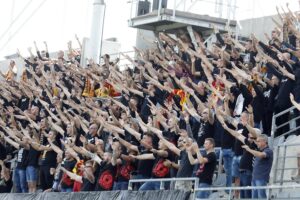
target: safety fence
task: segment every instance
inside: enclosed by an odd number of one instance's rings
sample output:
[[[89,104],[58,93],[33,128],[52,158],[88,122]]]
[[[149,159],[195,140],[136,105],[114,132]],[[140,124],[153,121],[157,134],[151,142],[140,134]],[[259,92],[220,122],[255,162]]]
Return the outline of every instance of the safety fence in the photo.
[[[169,191],[157,190],[159,191],[147,191],[143,192],[137,191],[114,191],[92,192],[76,192],[66,193],[60,192],[54,193],[56,192],[34,193],[30,194],[20,193],[10,193],[0,194],[0,199],[3,200],[61,200],[117,200],[161,200],[159,199],[168,200],[173,200],[177,199],[184,200],[188,200],[190,196],[190,191],[181,191],[177,190]]]
[[[130,180],[128,189],[129,191],[133,189],[133,184],[135,183],[158,182],[160,182],[160,190],[165,190],[167,183],[170,183],[169,191],[173,191],[175,183],[183,181],[193,183],[191,188],[180,188],[180,190],[185,191],[191,190],[190,200],[198,199],[197,196],[197,192],[203,191],[207,191],[211,193],[208,199],[212,199],[229,200],[233,199],[234,191],[261,190],[266,190],[266,198],[248,198],[251,199],[265,199],[269,200],[274,199],[300,199],[300,184],[279,185],[257,186],[233,187],[211,187],[199,188],[199,178],[167,178],[163,179],[140,179]]]

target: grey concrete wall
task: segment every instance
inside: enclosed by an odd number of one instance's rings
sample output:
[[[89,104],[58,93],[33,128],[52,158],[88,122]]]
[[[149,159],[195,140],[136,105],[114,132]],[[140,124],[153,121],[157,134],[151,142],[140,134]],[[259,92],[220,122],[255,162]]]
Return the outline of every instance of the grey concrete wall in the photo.
[[[242,28],[240,31],[240,35],[247,37],[248,37],[252,34],[250,33],[254,33],[259,40],[266,41],[266,39],[264,35],[264,33],[266,33],[270,36],[272,29],[274,29],[276,26],[274,22],[272,21],[272,17],[278,22],[280,22],[279,17],[278,19],[277,15],[273,15],[275,16],[269,16],[258,18],[243,20],[240,21],[240,24]]]
[[[142,49],[143,50],[155,47],[155,44],[152,44],[149,42],[145,40],[153,41],[155,40],[155,36],[153,31],[139,29],[137,30],[136,41],[136,46],[138,49]],[[146,40],[144,39],[145,37],[146,39]]]

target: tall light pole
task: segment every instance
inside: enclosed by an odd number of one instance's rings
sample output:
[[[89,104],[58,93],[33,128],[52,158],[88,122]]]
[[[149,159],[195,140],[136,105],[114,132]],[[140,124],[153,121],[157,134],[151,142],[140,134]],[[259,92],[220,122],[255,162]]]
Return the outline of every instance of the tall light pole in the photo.
[[[102,43],[103,37],[104,22],[105,14],[105,10],[106,6],[104,0],[94,0],[93,5],[92,23],[91,24],[90,36],[88,39],[84,39],[83,45],[82,60],[83,58],[82,63],[85,67],[86,59],[92,59],[97,63],[99,63],[101,54]]]

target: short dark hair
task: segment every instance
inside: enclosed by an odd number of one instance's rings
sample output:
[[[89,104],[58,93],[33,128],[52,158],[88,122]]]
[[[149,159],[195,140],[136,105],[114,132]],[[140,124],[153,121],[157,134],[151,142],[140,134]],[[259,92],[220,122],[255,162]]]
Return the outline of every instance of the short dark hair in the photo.
[[[143,134],[145,135],[143,136],[149,136],[147,137],[151,138],[152,142],[153,142],[154,137],[152,133],[148,132],[147,132]]]
[[[215,146],[215,140],[212,138],[206,138],[205,140],[210,142],[213,146],[214,148]]]

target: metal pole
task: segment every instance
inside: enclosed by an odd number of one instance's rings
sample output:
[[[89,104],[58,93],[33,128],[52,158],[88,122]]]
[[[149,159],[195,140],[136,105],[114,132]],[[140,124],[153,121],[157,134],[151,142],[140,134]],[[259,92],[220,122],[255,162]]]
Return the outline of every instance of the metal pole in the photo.
[[[173,14],[173,19],[175,19],[176,5],[176,0],[174,0]]]
[[[91,58],[97,63],[99,63],[101,53],[102,41],[104,25],[105,11],[105,5],[104,0],[94,0],[93,7],[92,23],[91,28],[90,36],[89,45],[88,44],[89,49],[87,52],[87,58]]]
[[[160,18],[160,14],[162,6],[162,0],[159,0],[158,11],[158,18]]]
[[[272,148],[274,143],[274,137],[276,130],[276,117],[277,116],[273,115],[272,120],[271,134],[271,138],[270,143],[272,143],[268,145]]]

